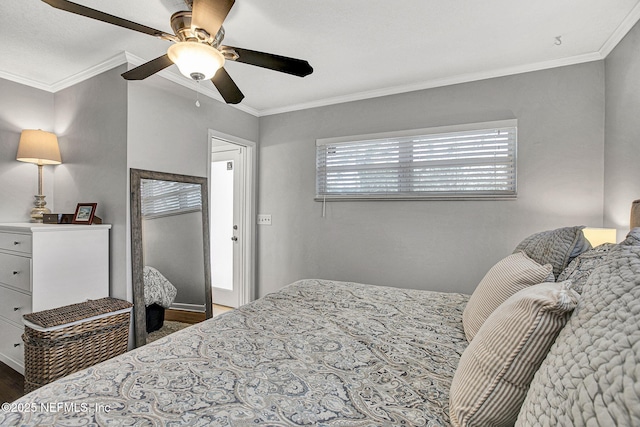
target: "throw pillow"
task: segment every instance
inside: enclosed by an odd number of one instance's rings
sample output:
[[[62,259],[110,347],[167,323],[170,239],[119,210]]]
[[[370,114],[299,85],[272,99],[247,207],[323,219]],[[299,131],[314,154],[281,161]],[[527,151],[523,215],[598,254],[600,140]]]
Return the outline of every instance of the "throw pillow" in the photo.
[[[157,304],[165,308],[169,308],[174,301],[177,294],[177,290],[169,280],[156,269],[150,266],[145,266],[143,270],[144,290],[144,294],[145,306],[149,306],[153,304]]]
[[[467,340],[471,342],[482,325],[492,312],[513,294],[527,287],[547,281],[554,281],[551,264],[541,265],[531,259],[523,252],[516,252],[500,261],[489,270],[472,294],[463,312],[463,327]]]
[[[561,331],[543,363],[535,374],[515,426],[639,426],[640,414],[640,390],[638,386],[640,359],[640,246],[619,244],[612,248],[604,262],[593,271],[586,283],[578,305],[565,328]]]
[[[536,233],[526,238],[518,244],[514,252],[523,251],[534,260],[541,264],[552,263],[554,275],[557,277],[566,267],[572,259],[576,257],[581,253],[591,248],[590,244],[582,232],[583,226],[576,226],[572,227],[567,227]]]
[[[630,246],[636,245],[634,246],[640,245],[640,227],[637,227],[630,230],[625,239],[625,240],[620,243],[621,245]]]
[[[582,289],[588,278],[595,268],[602,263],[607,256],[609,252],[615,245],[610,243],[605,243],[581,254],[571,261],[571,262],[558,277],[557,281],[572,280],[572,289],[579,293],[582,293]]]
[[[474,339],[463,352],[453,379],[450,391],[450,417],[453,426],[513,426],[532,379],[560,331],[564,326],[578,301],[578,294],[570,289],[571,281],[560,283],[544,283],[529,287],[513,295],[495,310],[482,326]]]

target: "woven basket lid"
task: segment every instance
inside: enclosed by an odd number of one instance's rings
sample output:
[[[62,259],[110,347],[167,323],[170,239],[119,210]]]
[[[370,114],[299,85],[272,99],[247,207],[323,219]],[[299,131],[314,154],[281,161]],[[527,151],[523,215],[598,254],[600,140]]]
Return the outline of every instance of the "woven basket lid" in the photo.
[[[132,307],[134,305],[126,301],[109,297],[95,300],[89,300],[81,303],[73,304],[53,309],[36,312],[23,315],[24,319],[36,325],[46,328],[57,326],[82,320],[88,318]]]

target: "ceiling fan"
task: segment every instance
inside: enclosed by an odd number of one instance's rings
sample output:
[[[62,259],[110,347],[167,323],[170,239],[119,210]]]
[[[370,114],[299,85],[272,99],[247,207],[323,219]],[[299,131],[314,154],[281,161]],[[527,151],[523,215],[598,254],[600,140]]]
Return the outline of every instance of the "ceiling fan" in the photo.
[[[248,64],[302,77],[312,73],[313,69],[307,61],[235,47],[222,45],[225,32],[222,24],[236,0],[184,0],[188,4],[192,4],[192,10],[175,12],[171,17],[171,26],[175,34],[171,34],[65,0],[42,0],[52,7],[150,35],[165,40],[173,42],[166,54],[121,74],[126,80],[142,80],[166,68],[175,63],[183,75],[198,81],[210,79],[228,104],[237,104],[245,97],[224,68],[225,61],[229,60]]]

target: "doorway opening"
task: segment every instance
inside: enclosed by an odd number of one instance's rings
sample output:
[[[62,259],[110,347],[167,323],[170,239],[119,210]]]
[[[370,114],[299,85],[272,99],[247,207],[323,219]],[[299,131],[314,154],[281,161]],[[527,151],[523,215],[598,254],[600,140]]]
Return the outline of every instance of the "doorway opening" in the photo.
[[[212,290],[214,311],[227,307],[236,308],[254,299],[254,278],[255,216],[255,187],[254,183],[255,171],[255,143],[209,130],[211,156],[208,169],[210,200],[210,229]]]

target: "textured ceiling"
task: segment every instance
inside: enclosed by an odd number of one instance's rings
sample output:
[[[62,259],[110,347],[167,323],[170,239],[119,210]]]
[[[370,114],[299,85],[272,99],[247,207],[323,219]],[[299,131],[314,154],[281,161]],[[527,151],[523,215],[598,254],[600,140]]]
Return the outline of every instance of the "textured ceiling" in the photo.
[[[602,59],[640,17],[640,0],[540,0],[533,2],[506,0],[473,1],[467,0],[405,0],[398,2],[374,0],[237,0],[224,25],[226,32],[225,44],[308,60],[314,68],[314,74],[300,78],[239,63],[227,62],[226,68],[246,97],[239,107],[257,115],[261,115],[514,73]],[[169,43],[149,36],[57,10],[38,0],[1,0],[0,5],[0,77],[53,91],[72,83],[96,66],[117,61],[127,52],[135,65],[164,54]],[[183,0],[75,0],[80,4],[171,33],[169,18],[174,11],[185,9]],[[175,80],[190,84],[173,65],[165,73]],[[211,84],[205,94],[221,99]]]

